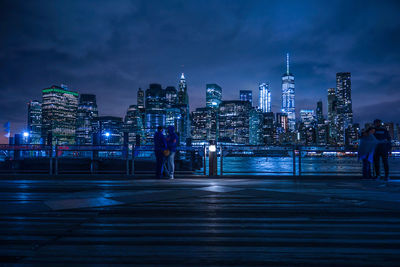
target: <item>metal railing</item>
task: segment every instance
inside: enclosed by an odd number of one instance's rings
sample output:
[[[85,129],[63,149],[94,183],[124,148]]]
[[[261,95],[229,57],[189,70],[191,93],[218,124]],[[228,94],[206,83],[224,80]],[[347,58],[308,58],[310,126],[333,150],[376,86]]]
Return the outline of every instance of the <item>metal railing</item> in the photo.
[[[0,153],[6,159],[0,163],[0,172],[13,173],[48,173],[52,175],[71,173],[86,173],[90,174],[109,173],[117,173],[131,176],[154,173],[154,146],[134,146],[130,147],[121,145],[57,145],[53,146],[39,145],[0,145]],[[217,165],[218,170],[214,172],[221,176],[228,175],[289,175],[297,177],[304,175],[361,175],[361,163],[357,159],[356,149],[345,149],[341,147],[311,146],[267,146],[227,145],[219,144],[216,149]],[[210,175],[209,162],[210,154],[209,147],[205,145],[196,146],[182,146],[177,148],[176,163],[178,174]],[[395,147],[392,154],[391,161],[400,166],[400,148]],[[400,175],[400,168],[392,164],[390,171],[391,175]],[[40,168],[31,168],[33,166]],[[251,162],[252,166],[248,166]]]

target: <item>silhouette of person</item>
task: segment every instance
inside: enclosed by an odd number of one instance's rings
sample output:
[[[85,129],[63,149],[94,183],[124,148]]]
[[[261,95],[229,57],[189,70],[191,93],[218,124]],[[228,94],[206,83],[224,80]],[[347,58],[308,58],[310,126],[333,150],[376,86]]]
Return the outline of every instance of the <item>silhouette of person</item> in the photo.
[[[162,178],[163,170],[163,168],[165,161],[164,151],[167,149],[167,145],[166,140],[163,133],[163,128],[162,126],[158,126],[157,130],[154,136],[154,147],[156,159],[156,178]]]
[[[385,174],[385,180],[389,180],[389,176],[388,155],[389,154],[391,147],[391,138],[389,132],[382,126],[382,122],[379,118],[374,120],[375,131],[374,135],[376,139],[382,141],[386,141],[377,145],[374,155],[374,160],[375,174],[377,179],[380,179],[380,159],[382,158]]]

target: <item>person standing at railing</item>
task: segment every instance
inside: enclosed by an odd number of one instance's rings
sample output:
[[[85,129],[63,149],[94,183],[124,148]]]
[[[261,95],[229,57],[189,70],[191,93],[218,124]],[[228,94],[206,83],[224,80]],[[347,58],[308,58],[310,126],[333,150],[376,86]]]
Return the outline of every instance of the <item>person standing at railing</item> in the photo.
[[[167,143],[163,133],[163,128],[162,126],[158,126],[157,131],[154,136],[154,147],[156,159],[156,178],[162,178],[163,171],[163,167],[165,162],[164,150],[165,152],[167,149]]]
[[[380,159],[382,158],[385,174],[385,180],[389,180],[389,174],[388,155],[391,149],[391,137],[388,131],[383,127],[382,126],[382,121],[378,119],[374,120],[375,131],[374,135],[377,140],[384,141],[377,145],[376,150],[374,155],[374,159],[375,175],[377,179],[380,179]]]
[[[358,156],[359,160],[362,160],[363,168],[363,177],[366,178],[371,178],[371,164],[373,161],[373,157],[375,149],[375,148],[378,143],[377,139],[374,136],[375,129],[370,127],[366,130],[362,132],[362,135],[359,142],[358,152]]]
[[[170,152],[166,160],[166,167],[167,173],[170,179],[174,179],[174,172],[175,168],[174,161],[176,150],[178,137],[173,126],[169,126],[168,129],[168,135],[166,139],[167,141],[167,147]]]

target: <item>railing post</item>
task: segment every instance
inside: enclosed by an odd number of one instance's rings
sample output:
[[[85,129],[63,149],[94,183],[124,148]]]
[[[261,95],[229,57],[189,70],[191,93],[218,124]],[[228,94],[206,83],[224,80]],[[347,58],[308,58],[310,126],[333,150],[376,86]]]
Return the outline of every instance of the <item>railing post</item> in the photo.
[[[58,173],[58,146],[56,143],[55,148],[55,171],[54,173],[57,177]]]
[[[132,165],[131,163],[132,168],[131,173],[133,177],[135,174],[135,152],[136,146],[134,145],[132,145]]]
[[[293,156],[292,154],[293,160],[293,175],[295,178],[296,174],[296,148],[297,147],[293,146]]]
[[[49,174],[52,175],[53,173],[53,149],[52,145],[50,145],[49,158]]]
[[[204,145],[204,151],[203,164],[203,168],[204,176],[206,176],[206,170],[207,172],[206,165],[206,156],[207,158],[206,151],[207,153],[206,149],[206,145]]]
[[[223,176],[223,157],[222,144],[220,147],[220,175]]]
[[[297,175],[301,176],[301,147],[300,145],[298,150],[299,152],[299,159],[298,166],[299,164],[298,172],[299,174]]]

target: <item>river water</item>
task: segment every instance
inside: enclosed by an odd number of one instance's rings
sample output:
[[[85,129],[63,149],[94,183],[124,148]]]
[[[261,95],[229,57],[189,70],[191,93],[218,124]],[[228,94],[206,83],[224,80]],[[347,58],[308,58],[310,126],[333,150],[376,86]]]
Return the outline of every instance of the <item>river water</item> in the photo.
[[[223,174],[230,174],[271,175],[293,175],[293,157],[226,157],[223,160]],[[362,163],[355,157],[306,157],[301,159],[301,173],[305,175],[357,175],[362,173]],[[390,157],[389,162],[390,174],[395,175],[400,175],[400,157],[394,158]],[[296,158],[296,172],[298,175],[299,169],[299,164],[297,156]],[[220,175],[220,158],[218,158],[218,172]],[[383,176],[383,167],[381,163],[381,171]],[[207,162],[207,172],[208,170],[208,160]]]

